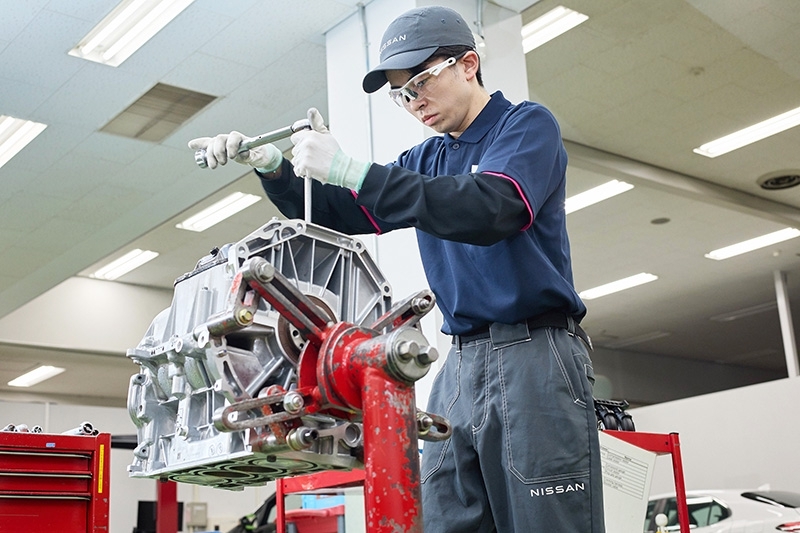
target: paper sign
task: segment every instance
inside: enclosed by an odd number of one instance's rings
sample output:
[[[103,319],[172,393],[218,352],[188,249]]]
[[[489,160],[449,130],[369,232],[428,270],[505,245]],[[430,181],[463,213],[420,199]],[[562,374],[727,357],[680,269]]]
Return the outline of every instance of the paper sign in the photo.
[[[630,444],[600,431],[600,442],[604,495],[604,506],[606,530],[610,533],[642,533],[657,454]]]

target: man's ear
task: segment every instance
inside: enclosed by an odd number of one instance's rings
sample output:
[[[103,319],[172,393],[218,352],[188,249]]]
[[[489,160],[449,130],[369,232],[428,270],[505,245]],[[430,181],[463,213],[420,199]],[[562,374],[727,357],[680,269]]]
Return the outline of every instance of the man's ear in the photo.
[[[480,59],[478,55],[475,51],[469,51],[460,59],[464,67],[465,73],[467,76],[467,81],[475,77],[479,69],[480,65]]]

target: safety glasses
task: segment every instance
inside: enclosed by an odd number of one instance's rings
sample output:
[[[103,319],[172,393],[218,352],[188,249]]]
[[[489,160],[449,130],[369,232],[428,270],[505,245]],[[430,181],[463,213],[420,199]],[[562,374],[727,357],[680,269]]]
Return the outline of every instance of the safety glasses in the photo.
[[[448,67],[454,65],[464,54],[459,54],[421,72],[410,79],[406,84],[399,88],[390,90],[389,95],[393,102],[400,107],[404,107],[410,104],[411,101],[424,97],[434,89],[438,82],[438,75]]]

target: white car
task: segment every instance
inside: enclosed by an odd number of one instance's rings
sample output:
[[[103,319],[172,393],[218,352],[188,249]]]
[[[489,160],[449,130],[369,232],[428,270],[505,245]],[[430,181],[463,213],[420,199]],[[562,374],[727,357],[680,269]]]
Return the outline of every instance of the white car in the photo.
[[[739,533],[800,532],[800,493],[767,490],[742,491],[738,490],[694,490],[686,492],[691,533]],[[675,493],[653,496],[649,500],[644,526],[644,533],[653,533],[657,531],[655,518],[658,513],[666,515],[668,522],[664,530],[670,532],[680,531]]]

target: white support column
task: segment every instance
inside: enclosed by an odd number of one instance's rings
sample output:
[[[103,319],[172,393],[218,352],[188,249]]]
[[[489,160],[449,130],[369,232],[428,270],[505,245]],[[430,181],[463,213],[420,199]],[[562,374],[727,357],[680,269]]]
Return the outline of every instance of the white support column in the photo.
[[[380,42],[385,29],[395,17],[418,5],[412,0],[373,0],[326,33],[327,72],[329,125],[345,153],[359,160],[386,163],[394,161],[402,151],[423,141],[425,137],[424,127],[404,110],[392,103],[387,94],[388,86],[373,95],[366,95],[361,86],[362,80],[367,71],[378,62]],[[418,251],[415,232],[411,229],[390,232],[377,238],[370,236],[361,236],[392,288],[392,301],[398,301],[418,291],[428,288]],[[434,311],[422,321],[423,331],[431,342],[436,343],[438,327]],[[418,405],[423,408],[427,402],[430,384],[427,378],[416,384]],[[434,365],[429,375],[435,374],[438,365]],[[437,348],[441,353],[445,346],[437,344]]]
[[[774,277],[777,303],[786,361],[788,377],[798,377],[800,373],[798,362],[798,357],[789,298],[786,273],[781,271],[774,271]]]

